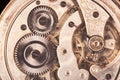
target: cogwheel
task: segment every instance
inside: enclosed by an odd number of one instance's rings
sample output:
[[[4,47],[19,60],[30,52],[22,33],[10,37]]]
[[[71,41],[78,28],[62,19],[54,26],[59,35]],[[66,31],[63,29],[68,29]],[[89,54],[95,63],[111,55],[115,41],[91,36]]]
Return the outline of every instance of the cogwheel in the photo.
[[[80,31],[80,27],[77,28],[74,34],[73,39],[73,46],[74,44],[73,49],[75,54],[80,54],[80,56],[82,56],[83,59],[80,59],[82,58],[77,55],[79,62],[80,65],[82,61],[83,60],[87,62],[91,64],[89,65],[93,65],[93,64],[97,65],[101,67],[106,67],[106,65],[107,65],[113,61],[113,59],[115,59],[119,52],[119,45],[116,45],[120,43],[119,40],[120,40],[119,37],[119,33],[113,24],[110,24],[113,22],[108,21],[106,24],[104,34],[105,32],[104,38],[103,38],[100,36],[96,35],[89,37],[84,38],[86,37],[84,36],[87,36],[85,27],[82,31]]]
[[[28,17],[28,25],[30,30],[34,33],[41,34],[42,35],[46,35],[50,33],[55,27],[58,21],[58,17],[55,11],[51,8],[47,6],[38,6],[34,8],[30,13]]]
[[[28,75],[42,75],[46,73],[47,71],[51,70],[51,69],[53,66],[52,61],[54,60],[55,56],[55,47],[45,38],[41,36],[39,36],[35,34],[28,34],[24,36],[18,41],[18,42],[15,47],[14,56],[15,62],[18,68],[24,73]]]

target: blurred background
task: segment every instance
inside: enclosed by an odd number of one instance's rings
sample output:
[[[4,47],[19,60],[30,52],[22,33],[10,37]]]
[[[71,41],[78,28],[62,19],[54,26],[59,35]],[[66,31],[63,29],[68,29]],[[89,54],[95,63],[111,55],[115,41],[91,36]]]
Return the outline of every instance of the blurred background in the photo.
[[[1,13],[5,7],[9,2],[11,0],[0,0],[0,15]]]

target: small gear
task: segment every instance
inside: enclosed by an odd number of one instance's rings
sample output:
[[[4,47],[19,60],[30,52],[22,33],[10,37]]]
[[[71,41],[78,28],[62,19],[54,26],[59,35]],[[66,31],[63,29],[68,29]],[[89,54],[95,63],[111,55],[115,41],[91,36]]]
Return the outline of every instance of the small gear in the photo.
[[[30,30],[34,33],[41,34],[42,35],[46,35],[50,33],[55,27],[58,21],[58,17],[55,11],[51,8],[47,6],[41,6],[43,5],[39,6],[38,6],[33,9],[30,13],[28,17],[28,25]]]
[[[41,36],[39,36],[35,34],[28,34],[24,36],[18,41],[18,43],[16,45],[14,53],[14,56],[15,62],[19,69],[26,74],[31,75],[42,75],[46,73],[47,71],[51,70],[53,62],[55,55],[55,47],[45,38]]]

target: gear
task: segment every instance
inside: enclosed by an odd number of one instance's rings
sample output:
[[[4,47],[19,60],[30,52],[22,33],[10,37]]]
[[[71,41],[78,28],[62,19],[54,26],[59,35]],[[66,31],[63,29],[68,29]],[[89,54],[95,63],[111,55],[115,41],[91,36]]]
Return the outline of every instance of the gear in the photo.
[[[91,44],[96,46],[96,48],[94,46],[92,50],[88,49],[90,47],[86,48],[87,53],[86,51],[86,60],[91,63],[94,64],[94,63],[102,67],[104,67],[108,64],[112,62],[113,58],[114,60],[115,58],[118,54],[119,46],[116,44],[119,44],[119,36],[118,32],[115,27],[115,26],[110,23],[112,22],[109,22],[106,24],[105,31],[104,41],[102,41],[102,38],[94,36],[90,38],[91,39],[93,39],[93,37],[95,38],[94,40],[96,41],[89,42],[94,44]],[[97,51],[93,49],[99,49],[100,49],[101,46],[101,48],[102,49]],[[87,47],[87,44],[86,45]]]
[[[28,25],[30,30],[34,33],[41,34],[42,35],[46,35],[52,31],[55,27],[58,21],[58,17],[55,11],[51,8],[47,6],[37,6],[39,7],[35,7],[30,13],[28,17]]]
[[[80,28],[76,29],[75,33],[73,37],[73,46],[74,44],[73,49],[74,53],[77,54],[77,55],[79,62],[80,65],[82,61],[83,60],[91,64],[96,64],[100,66],[100,67],[104,67],[108,64],[112,62],[113,58],[114,60],[115,58],[118,54],[119,46],[116,44],[119,44],[119,34],[114,25],[110,23],[112,22],[108,21],[105,28],[105,32],[104,39],[101,37],[96,35],[89,37],[87,35],[85,27],[84,30],[80,31],[81,30]],[[78,54],[82,56],[83,58],[82,60],[81,58],[79,59]]]
[[[18,41],[18,43],[16,45],[14,53],[14,57],[16,64],[20,70],[26,74],[31,75],[42,75],[46,73],[47,71],[51,70],[51,69],[53,66],[53,62],[55,55],[55,47],[53,46],[52,45],[46,38],[39,36],[35,34],[28,34],[24,36]]]

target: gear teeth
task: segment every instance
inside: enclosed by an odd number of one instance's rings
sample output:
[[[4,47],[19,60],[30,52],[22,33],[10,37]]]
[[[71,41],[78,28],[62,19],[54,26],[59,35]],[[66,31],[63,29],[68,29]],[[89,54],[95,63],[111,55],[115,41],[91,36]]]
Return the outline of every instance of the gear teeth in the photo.
[[[41,38],[42,38],[42,41],[44,39],[48,41],[50,43],[47,37],[39,34],[28,33],[30,34],[27,34],[20,39],[17,44],[14,51],[14,56],[15,62],[18,68],[24,73],[28,75],[43,75],[47,73],[49,70],[50,72],[51,66],[53,64],[50,63],[46,65],[44,66],[46,67],[43,66],[40,71],[41,72],[34,72],[26,70],[24,70],[26,69],[22,67],[18,58],[20,56],[18,55],[19,53],[18,49],[21,48],[18,46],[21,46],[22,42],[23,44],[25,40],[26,42],[28,38],[33,37],[35,40],[35,36]],[[23,45],[22,44],[22,46],[23,46]]]
[[[50,33],[54,28],[56,25],[57,22],[58,24],[58,17],[56,13],[52,8],[47,6],[41,5],[42,6],[38,6],[33,9],[30,13],[28,19],[28,25],[30,29],[33,33],[41,35],[46,37],[49,35],[47,34],[51,34]],[[32,22],[32,17],[34,17],[37,12],[39,12],[40,11],[44,11],[46,15],[46,13],[47,13],[52,16],[53,20],[52,18],[53,21],[54,22],[49,25],[50,28],[46,30],[43,32],[38,30],[38,29],[35,25],[34,27],[35,23],[34,25],[30,22]],[[42,12],[42,14],[43,14],[43,13]]]
[[[36,33],[38,32],[33,31],[33,34],[46,38],[47,38],[47,36],[51,33],[42,34]]]

